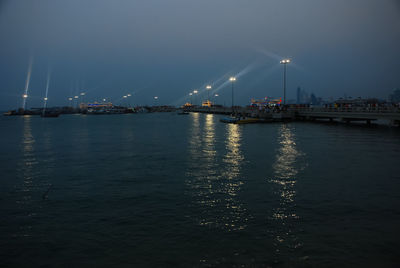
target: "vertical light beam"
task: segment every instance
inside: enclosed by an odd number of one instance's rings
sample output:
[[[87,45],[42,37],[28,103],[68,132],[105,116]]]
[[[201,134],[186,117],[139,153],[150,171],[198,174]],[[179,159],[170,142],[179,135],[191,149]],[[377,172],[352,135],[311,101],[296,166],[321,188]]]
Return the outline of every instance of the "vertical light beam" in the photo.
[[[29,85],[30,81],[31,73],[33,62],[33,57],[30,57],[27,76],[25,87],[23,98],[23,110],[27,109],[26,108],[26,100],[28,96]]]
[[[49,68],[47,75],[46,88],[46,89],[44,101],[43,113],[43,117],[45,115],[46,105],[47,107],[48,93],[50,80],[51,76],[51,72]]]

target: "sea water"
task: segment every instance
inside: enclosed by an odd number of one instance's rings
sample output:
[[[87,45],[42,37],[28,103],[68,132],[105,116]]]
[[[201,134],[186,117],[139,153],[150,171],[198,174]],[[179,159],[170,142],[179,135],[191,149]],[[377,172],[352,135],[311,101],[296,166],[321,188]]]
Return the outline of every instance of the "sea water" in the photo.
[[[100,115],[62,115],[58,118],[43,118],[36,116],[0,117],[0,267],[366,267],[396,267],[400,261],[400,130],[393,128],[351,126],[299,122],[238,125],[221,123],[218,115],[193,113],[188,116],[171,113]]]

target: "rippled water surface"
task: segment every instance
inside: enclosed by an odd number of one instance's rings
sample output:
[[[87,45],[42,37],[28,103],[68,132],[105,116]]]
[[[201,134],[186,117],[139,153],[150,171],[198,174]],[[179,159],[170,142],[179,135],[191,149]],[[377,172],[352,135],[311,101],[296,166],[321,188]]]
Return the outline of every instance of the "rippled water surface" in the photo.
[[[220,123],[218,115],[192,114],[185,116],[167,113],[98,116],[63,115],[58,118],[22,117],[0,117],[1,138],[0,171],[0,267],[262,267],[398,267],[400,260],[400,131],[396,129],[302,123],[237,125]]]

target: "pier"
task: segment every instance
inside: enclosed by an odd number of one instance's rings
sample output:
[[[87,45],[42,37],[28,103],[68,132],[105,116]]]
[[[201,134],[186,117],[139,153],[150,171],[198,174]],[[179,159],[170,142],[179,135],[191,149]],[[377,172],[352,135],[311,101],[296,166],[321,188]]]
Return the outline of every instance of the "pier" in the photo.
[[[400,107],[353,107],[347,108],[341,107],[337,108],[329,107],[301,107],[289,106],[278,109],[259,109],[255,107],[246,107],[236,106],[234,107],[193,107],[185,108],[186,111],[191,112],[209,113],[218,114],[239,114],[243,116],[250,117],[268,119],[272,121],[283,121],[287,120],[300,121],[306,121],[327,120],[331,122],[337,121],[348,123],[359,121],[364,121],[368,124],[376,120],[386,120],[390,122],[394,125],[400,125]]]

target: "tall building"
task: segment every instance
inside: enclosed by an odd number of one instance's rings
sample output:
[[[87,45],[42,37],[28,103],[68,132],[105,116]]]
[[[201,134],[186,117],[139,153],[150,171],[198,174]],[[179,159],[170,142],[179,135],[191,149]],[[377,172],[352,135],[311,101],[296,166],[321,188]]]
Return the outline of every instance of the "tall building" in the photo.
[[[301,87],[297,87],[297,95],[296,104],[300,104],[301,100]]]
[[[389,95],[389,101],[393,103],[400,103],[400,89],[394,89],[393,93]]]

